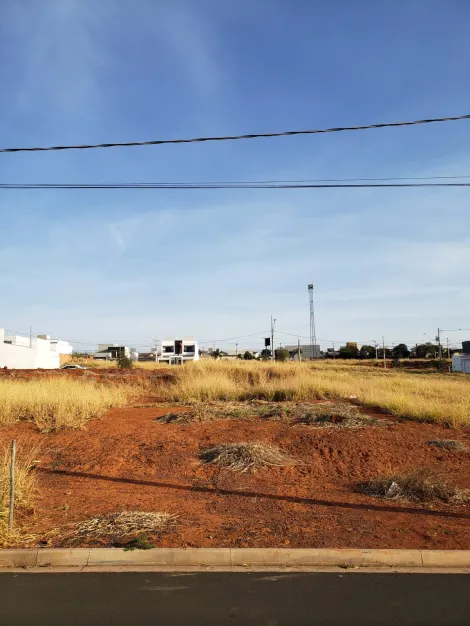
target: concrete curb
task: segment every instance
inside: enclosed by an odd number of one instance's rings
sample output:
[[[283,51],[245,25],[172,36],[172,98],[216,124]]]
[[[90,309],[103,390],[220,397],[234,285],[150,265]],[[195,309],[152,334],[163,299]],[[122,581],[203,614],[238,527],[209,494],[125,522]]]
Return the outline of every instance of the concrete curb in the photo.
[[[311,567],[336,566],[376,567],[435,568],[470,568],[470,550],[446,550],[334,549],[218,548],[158,548],[142,551],[127,551],[116,548],[99,548],[45,549],[8,549],[0,550],[0,568],[17,567],[82,567],[105,566],[160,566],[175,567],[186,566],[227,567],[253,566],[298,567],[307,566]]]

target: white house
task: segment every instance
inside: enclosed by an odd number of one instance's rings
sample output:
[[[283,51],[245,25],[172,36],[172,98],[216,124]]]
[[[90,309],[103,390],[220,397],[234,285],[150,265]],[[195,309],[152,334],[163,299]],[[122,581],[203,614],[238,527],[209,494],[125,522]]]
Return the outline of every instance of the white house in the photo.
[[[33,338],[17,335],[5,335],[5,330],[0,328],[0,367],[7,367],[10,369],[35,369],[39,368],[48,369],[60,368],[64,355],[72,355],[72,346],[68,342],[57,340],[51,340],[48,335],[39,335]]]
[[[461,372],[470,374],[470,354],[462,354],[458,355],[454,355],[452,358],[452,372]]]
[[[161,353],[159,356],[159,361],[164,363],[173,364],[182,364],[188,361],[199,361],[199,353],[198,344],[194,337],[184,337],[183,339],[173,338],[162,340]]]
[[[470,341],[463,341],[462,344],[462,353],[452,356],[452,372],[461,372],[470,374]]]

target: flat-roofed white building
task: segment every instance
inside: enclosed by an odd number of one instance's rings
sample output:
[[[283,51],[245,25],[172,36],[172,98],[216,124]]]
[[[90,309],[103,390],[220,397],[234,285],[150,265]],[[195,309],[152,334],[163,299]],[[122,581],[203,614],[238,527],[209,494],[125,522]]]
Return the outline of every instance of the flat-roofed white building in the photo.
[[[72,353],[72,346],[68,342],[59,340],[52,340],[49,335],[39,335],[36,337],[28,337],[20,335],[6,334],[4,329],[0,329],[0,367],[6,367],[10,369],[52,369],[59,368],[62,363],[69,358]]]
[[[171,364],[182,364],[189,361],[199,361],[199,351],[198,344],[194,337],[183,337],[182,339],[176,338],[168,338],[163,340],[161,346],[161,351],[158,357],[159,362]]]

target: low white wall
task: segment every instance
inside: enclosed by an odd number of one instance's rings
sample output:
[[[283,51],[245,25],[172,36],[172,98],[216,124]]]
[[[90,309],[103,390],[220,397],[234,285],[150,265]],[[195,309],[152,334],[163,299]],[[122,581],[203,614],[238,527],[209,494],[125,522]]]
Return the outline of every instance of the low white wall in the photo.
[[[457,372],[462,372],[470,374],[470,357],[466,355],[456,355],[452,357],[452,371]]]
[[[60,354],[51,350],[50,341],[37,338],[32,339],[32,347],[21,345],[4,344],[4,329],[0,329],[0,367],[6,366],[10,369],[35,369],[37,368],[50,369],[60,368]]]
[[[60,340],[50,340],[50,349],[55,352],[62,354],[71,355],[73,352],[73,347],[69,342]]]

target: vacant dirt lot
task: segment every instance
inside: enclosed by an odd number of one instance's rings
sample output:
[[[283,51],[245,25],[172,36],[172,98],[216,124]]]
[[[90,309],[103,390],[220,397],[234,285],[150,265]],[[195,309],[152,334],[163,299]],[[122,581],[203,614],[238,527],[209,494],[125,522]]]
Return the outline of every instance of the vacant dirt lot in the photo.
[[[34,511],[18,513],[18,520],[39,537],[39,545],[64,546],[64,537],[74,523],[93,515],[126,510],[159,511],[179,515],[179,525],[160,537],[151,538],[158,546],[211,547],[318,547],[470,548],[469,507],[439,504],[422,505],[379,499],[355,492],[357,483],[378,475],[414,467],[428,467],[436,469],[452,482],[464,488],[470,488],[470,453],[428,446],[428,440],[456,438],[470,445],[470,431],[466,429],[451,430],[441,425],[394,420],[382,426],[353,429],[297,426],[263,417],[246,420],[221,420],[183,425],[159,423],[156,418],[166,413],[180,411],[181,407],[157,407],[112,409],[100,419],[90,422],[84,430],[67,430],[42,435],[32,423],[23,422],[0,429],[0,443],[8,443],[14,438],[29,444],[41,443],[37,466],[38,486]],[[242,441],[271,443],[304,462],[293,467],[262,469],[255,473],[235,474],[202,464],[198,458],[201,449],[215,444]],[[61,531],[51,535],[51,528]]]

